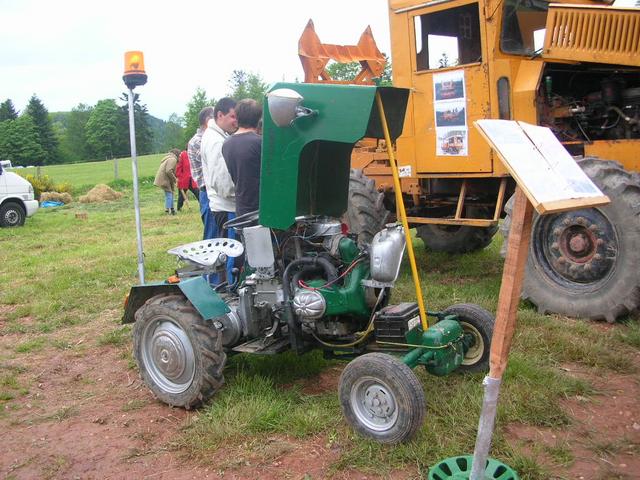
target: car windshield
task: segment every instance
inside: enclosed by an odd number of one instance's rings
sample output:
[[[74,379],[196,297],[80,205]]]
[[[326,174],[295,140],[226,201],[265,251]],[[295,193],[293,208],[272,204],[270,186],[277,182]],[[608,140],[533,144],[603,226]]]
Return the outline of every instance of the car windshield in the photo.
[[[502,30],[501,39],[501,50],[506,53],[525,55],[532,55],[540,51],[543,47],[547,12],[549,3],[541,0],[505,0],[504,5]]]

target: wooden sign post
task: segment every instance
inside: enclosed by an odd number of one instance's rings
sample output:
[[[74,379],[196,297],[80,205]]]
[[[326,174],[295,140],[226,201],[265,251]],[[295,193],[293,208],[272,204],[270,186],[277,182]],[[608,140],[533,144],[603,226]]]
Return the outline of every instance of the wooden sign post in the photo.
[[[494,427],[501,381],[507,366],[509,352],[515,330],[517,313],[530,242],[534,207],[539,214],[544,214],[609,204],[609,199],[592,183],[548,128],[534,126],[520,122],[500,120],[478,120],[475,125],[503,162],[517,183],[513,213],[491,346],[489,375],[484,379],[485,392],[476,441],[470,480],[483,480]]]

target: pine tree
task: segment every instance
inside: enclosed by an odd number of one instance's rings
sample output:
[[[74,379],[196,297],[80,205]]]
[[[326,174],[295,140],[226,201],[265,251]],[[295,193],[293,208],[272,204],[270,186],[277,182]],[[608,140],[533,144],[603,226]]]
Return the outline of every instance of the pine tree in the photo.
[[[215,99],[207,99],[207,95],[205,90],[199,87],[196,90],[196,91],[187,105],[187,110],[184,115],[184,122],[185,126],[184,131],[184,135],[182,140],[182,144],[186,145],[196,132],[199,127],[199,114],[202,109],[208,106],[214,106],[216,102]]]
[[[11,160],[14,165],[28,166],[29,165],[42,165],[46,157],[46,152],[39,143],[39,136],[37,128],[30,115],[22,115],[16,119],[0,122],[0,158]]]
[[[54,133],[51,122],[49,118],[48,112],[38,97],[34,94],[31,98],[24,113],[32,118],[39,136],[39,143],[46,153],[45,157],[42,164],[50,164],[55,163],[59,160],[58,145],[58,140]]]
[[[18,113],[15,109],[11,99],[8,99],[0,104],[0,122],[7,120],[14,120],[18,118]]]

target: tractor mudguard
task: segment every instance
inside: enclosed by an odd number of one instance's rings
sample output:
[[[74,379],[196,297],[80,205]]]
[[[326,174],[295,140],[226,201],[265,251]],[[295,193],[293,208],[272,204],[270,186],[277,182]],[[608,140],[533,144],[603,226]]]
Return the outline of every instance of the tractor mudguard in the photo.
[[[143,306],[148,299],[160,294],[169,294],[173,293],[185,295],[205,321],[230,312],[229,308],[222,298],[214,291],[206,280],[202,277],[195,277],[190,279],[185,280],[173,284],[165,282],[149,283],[132,287],[125,304],[125,309],[122,321],[123,324],[135,322],[135,314],[138,309]]]

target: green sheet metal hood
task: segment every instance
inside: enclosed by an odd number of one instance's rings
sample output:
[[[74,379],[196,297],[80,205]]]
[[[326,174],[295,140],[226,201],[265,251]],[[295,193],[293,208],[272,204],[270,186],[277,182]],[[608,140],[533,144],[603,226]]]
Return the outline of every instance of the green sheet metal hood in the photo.
[[[265,226],[278,229],[288,229],[295,221],[295,217],[305,215],[324,215],[339,218],[347,209],[351,152],[355,143],[363,137],[384,138],[380,117],[375,100],[376,91],[381,95],[392,139],[396,139],[402,132],[409,90],[387,87],[277,83],[269,91],[285,88],[294,90],[304,98],[302,105],[317,112],[316,115],[296,119],[291,126],[277,127],[271,118],[266,100],[264,104],[261,176],[260,185],[260,223]]]

